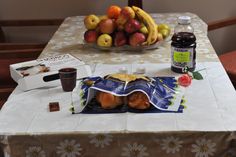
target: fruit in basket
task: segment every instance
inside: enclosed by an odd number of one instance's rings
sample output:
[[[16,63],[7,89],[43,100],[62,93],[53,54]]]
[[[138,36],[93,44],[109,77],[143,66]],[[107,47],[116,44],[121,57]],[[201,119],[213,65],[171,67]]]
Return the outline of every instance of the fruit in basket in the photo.
[[[116,22],[116,27],[118,31],[124,31],[124,25],[118,25]]]
[[[84,40],[88,43],[96,43],[98,35],[97,31],[93,30],[87,30],[84,34]]]
[[[99,24],[100,32],[103,33],[110,34],[114,32],[115,28],[115,24],[113,20],[108,18],[108,19],[101,20],[101,22]]]
[[[125,25],[125,31],[128,33],[133,33],[137,31],[141,28],[141,25],[139,21],[135,19],[131,19],[133,18],[129,19]]]
[[[170,33],[170,29],[169,25],[165,24],[159,24],[158,27],[158,32],[159,32],[163,35],[163,39],[164,38],[168,37]]]
[[[122,15],[120,15],[116,21],[115,21],[118,29],[121,30],[125,29],[124,28],[125,23],[128,21],[128,18]]]
[[[164,23],[158,25],[158,29],[159,31],[164,29],[168,29],[167,30],[171,28],[166,24],[162,24]]]
[[[148,34],[147,39],[143,44],[144,45],[150,45],[155,43],[157,39],[157,34],[158,32],[156,28],[156,24],[153,18],[147,13],[143,10],[137,7],[134,6],[132,7],[134,11],[140,20],[142,20],[142,22],[146,24],[148,30]]]
[[[139,32],[135,32],[137,33],[132,34],[129,39],[129,44],[134,47],[135,47],[139,46],[143,44],[144,41],[145,43],[146,38],[144,34]]]
[[[86,16],[84,20],[84,24],[87,29],[90,30],[95,29],[98,25],[100,21],[99,17],[95,15],[91,14],[91,15]]]
[[[117,19],[120,14],[121,10],[121,8],[119,6],[114,5],[110,6],[107,10],[107,16],[112,19],[112,18]]]
[[[148,34],[148,30],[146,26],[144,25],[143,24],[139,30],[140,32],[146,35]]]
[[[162,35],[164,39],[168,37],[170,33],[170,31],[166,29],[161,30],[160,32]]]
[[[122,9],[120,14],[123,16],[127,17],[128,19],[131,18],[135,18],[135,13],[133,9],[131,7],[127,6],[123,8]]]
[[[127,7],[122,8],[122,9],[119,16],[118,17],[116,21],[117,26],[119,30],[123,30],[126,23],[130,18],[134,18],[135,17],[135,13],[131,7],[125,6]]]
[[[117,20],[115,21],[117,28],[119,31],[124,30],[125,24],[126,23],[128,19],[123,18],[119,16]]]
[[[108,34],[103,34],[99,36],[97,40],[97,45],[103,47],[111,47],[112,45],[112,37]]]
[[[106,15],[102,15],[100,16],[99,17],[100,21],[106,19],[108,19],[108,16]]]
[[[159,27],[157,23],[156,26],[157,32],[159,32],[158,27]]]
[[[114,45],[118,47],[118,46],[122,46],[128,43],[127,40],[127,38],[124,32],[123,31],[119,31],[115,33],[114,40]]]
[[[107,9],[106,15],[98,16],[92,14],[85,17],[84,21],[85,27],[89,30],[94,30],[92,31],[86,31],[84,35],[84,40],[88,43],[94,43],[96,38],[97,38],[96,42],[98,46],[105,47],[111,47],[112,45],[117,47],[125,45],[138,46],[148,46],[154,44],[159,41],[160,41],[169,36],[170,32],[170,28],[167,24],[163,24],[157,25],[152,17],[148,13],[141,9],[135,6],[131,7],[127,6],[122,8],[122,10],[119,6],[113,5]]]
[[[162,41],[164,39],[162,34],[158,32],[157,35],[157,40],[155,41],[159,42],[157,41]]]

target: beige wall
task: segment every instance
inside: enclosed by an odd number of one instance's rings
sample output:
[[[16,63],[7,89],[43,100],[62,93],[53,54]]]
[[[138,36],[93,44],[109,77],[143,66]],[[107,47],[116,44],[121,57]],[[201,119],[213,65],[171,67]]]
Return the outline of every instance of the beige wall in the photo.
[[[0,19],[21,19],[44,18],[63,18],[68,16],[83,15],[92,13],[99,14],[103,14],[105,9],[112,4],[117,4],[123,6],[127,4],[127,0],[0,0]],[[150,12],[191,12],[195,13],[201,17],[205,22],[223,18],[225,17],[236,16],[236,10],[235,8],[236,4],[236,0],[188,0],[143,0],[144,4],[144,9]],[[222,52],[228,51],[234,49],[236,49],[236,45],[233,40],[236,36],[236,26],[225,30],[210,32],[209,36],[212,43],[219,54]],[[24,35],[25,40],[28,40],[29,37],[31,41],[32,40],[46,40],[50,38],[50,37],[55,30],[55,28],[52,28],[48,31],[52,34],[47,35],[45,33],[39,36],[40,32],[46,32],[43,30],[33,35],[24,29],[18,30],[19,29],[10,30],[17,34]],[[8,40],[18,40],[19,38],[14,35],[10,34],[8,36]],[[9,30],[5,30],[5,31],[9,32]],[[232,33],[228,31],[234,31]]]

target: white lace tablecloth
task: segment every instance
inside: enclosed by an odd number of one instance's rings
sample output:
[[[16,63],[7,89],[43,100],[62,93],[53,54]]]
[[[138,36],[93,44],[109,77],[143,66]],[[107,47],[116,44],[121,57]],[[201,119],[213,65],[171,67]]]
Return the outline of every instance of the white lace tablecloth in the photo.
[[[26,92],[22,92],[17,87],[0,112],[0,148],[4,149],[6,155],[14,157],[75,157],[79,156],[88,157],[152,157],[156,156],[171,157],[211,157],[215,156],[228,157],[236,157],[236,120],[235,116],[236,110],[236,93],[224,69],[218,59],[207,37],[207,25],[196,15],[189,13],[171,13],[169,14],[152,14],[157,23],[168,23],[173,29],[176,19],[180,15],[190,15],[193,20],[193,24],[197,38],[197,69],[205,69],[201,71],[204,79],[199,81],[194,80],[191,86],[186,89],[185,95],[187,108],[181,113],[136,114],[132,113],[88,115],[84,114],[74,114],[73,116],[69,110],[71,100],[70,93],[63,93],[61,87],[46,89],[37,89]],[[129,73],[134,73],[139,66],[145,67],[147,76],[177,76],[170,69],[170,42],[165,43],[157,49],[151,51],[139,52],[103,52],[85,47],[82,42],[82,38],[84,30],[83,23],[83,17],[69,17],[64,22],[52,38],[40,57],[46,57],[66,53],[70,53],[84,60],[87,64],[92,66],[93,75],[105,75],[109,73],[117,72],[121,67],[126,67]],[[48,102],[59,101],[61,110],[57,112],[48,112]]]

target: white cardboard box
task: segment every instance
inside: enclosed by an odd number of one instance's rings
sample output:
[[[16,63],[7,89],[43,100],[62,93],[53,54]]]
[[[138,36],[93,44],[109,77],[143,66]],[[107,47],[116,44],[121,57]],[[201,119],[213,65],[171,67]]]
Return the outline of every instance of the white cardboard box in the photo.
[[[51,57],[25,62],[10,65],[10,70],[11,76],[18,84],[20,88],[24,91],[34,89],[36,88],[47,87],[59,86],[60,84],[59,76],[58,71],[59,69],[68,67],[72,67],[77,69],[77,79],[92,75],[91,74],[91,70],[89,66],[79,59],[69,54],[63,54],[65,55],[54,56],[56,57]]]

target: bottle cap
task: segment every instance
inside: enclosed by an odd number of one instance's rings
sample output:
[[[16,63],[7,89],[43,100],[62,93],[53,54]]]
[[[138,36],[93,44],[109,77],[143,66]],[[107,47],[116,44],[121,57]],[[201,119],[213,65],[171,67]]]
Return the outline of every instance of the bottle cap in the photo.
[[[191,17],[187,16],[182,16],[178,17],[178,23],[181,24],[190,24],[191,22]]]

